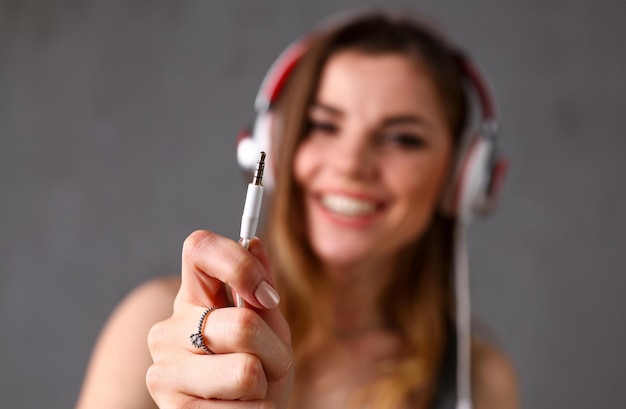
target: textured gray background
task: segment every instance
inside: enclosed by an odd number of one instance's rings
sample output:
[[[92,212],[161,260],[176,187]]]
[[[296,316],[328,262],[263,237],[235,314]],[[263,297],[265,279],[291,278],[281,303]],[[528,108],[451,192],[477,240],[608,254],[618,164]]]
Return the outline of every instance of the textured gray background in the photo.
[[[252,117],[252,101],[266,68],[284,46],[327,14],[371,1],[174,1],[0,0],[0,408],[72,407],[90,351],[103,321],[125,293],[145,279],[178,271],[180,247],[185,236],[196,228],[208,228],[234,238],[244,191],[234,158],[234,135]],[[494,328],[519,370],[525,408],[611,408],[624,407],[626,322],[624,302],[626,251],[624,241],[626,197],[622,157],[626,149],[626,0],[439,1],[386,1],[388,5],[410,6],[439,21],[483,66],[496,88],[503,119],[502,145],[513,161],[502,207],[494,217],[471,228],[473,302],[477,313]]]

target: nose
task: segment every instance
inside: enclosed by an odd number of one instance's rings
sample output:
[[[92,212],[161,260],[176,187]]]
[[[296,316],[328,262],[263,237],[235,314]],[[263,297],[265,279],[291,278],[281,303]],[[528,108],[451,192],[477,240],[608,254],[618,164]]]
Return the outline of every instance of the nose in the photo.
[[[377,175],[376,154],[370,135],[364,130],[350,130],[340,137],[332,153],[331,165],[336,172],[342,176],[360,180],[368,180],[373,178]]]

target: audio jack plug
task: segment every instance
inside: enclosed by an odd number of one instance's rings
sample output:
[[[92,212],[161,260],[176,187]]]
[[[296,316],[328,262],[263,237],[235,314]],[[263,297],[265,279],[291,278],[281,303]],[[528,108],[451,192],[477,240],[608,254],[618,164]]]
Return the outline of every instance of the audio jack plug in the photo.
[[[263,190],[262,181],[265,164],[266,153],[262,151],[259,158],[251,183],[248,186],[241,222],[239,244],[247,250],[250,244],[250,240],[255,237],[257,227],[259,218],[263,194]],[[245,302],[239,294],[235,294],[235,305],[238,307],[245,307]]]

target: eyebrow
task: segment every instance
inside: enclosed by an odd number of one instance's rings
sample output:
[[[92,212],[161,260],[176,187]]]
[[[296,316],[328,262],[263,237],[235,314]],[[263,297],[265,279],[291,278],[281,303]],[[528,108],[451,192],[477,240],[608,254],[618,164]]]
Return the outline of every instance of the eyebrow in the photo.
[[[420,126],[433,127],[430,123],[421,116],[413,114],[399,114],[401,115],[392,116],[384,119],[382,126],[389,126],[411,124]],[[311,105],[310,110],[319,110],[334,116],[343,116],[345,112],[333,106],[318,102],[315,102]]]
[[[384,120],[383,123],[386,126],[399,125],[408,124],[412,124],[422,126],[428,126],[426,127],[433,126],[429,122],[419,115],[407,114],[405,115],[401,115],[390,117]]]
[[[344,112],[337,108],[333,107],[329,105],[318,102],[315,102],[310,106],[309,111],[314,110],[320,110],[335,116],[342,116]]]

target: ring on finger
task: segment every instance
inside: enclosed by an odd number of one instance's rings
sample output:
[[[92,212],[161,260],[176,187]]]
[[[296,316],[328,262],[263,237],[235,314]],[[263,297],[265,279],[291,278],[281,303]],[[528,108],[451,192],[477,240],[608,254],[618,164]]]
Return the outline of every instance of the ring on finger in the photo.
[[[190,338],[191,342],[194,347],[203,349],[207,354],[214,354],[214,352],[209,349],[206,345],[204,341],[203,330],[205,324],[206,318],[210,312],[216,309],[215,305],[205,309],[200,318],[198,325],[197,332],[191,334],[189,338]]]

